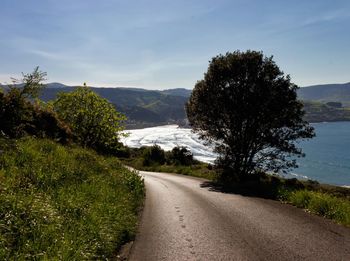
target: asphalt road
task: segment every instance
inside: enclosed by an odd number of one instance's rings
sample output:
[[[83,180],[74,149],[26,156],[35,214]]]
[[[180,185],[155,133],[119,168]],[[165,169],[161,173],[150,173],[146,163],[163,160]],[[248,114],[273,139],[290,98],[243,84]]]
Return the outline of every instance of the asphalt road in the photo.
[[[146,200],[138,235],[131,249],[130,260],[292,260],[350,260],[350,229],[343,227],[323,218],[312,215],[292,206],[271,200],[213,191],[210,187],[203,187],[205,180],[170,174],[145,172],[139,171],[145,180],[146,188]]]

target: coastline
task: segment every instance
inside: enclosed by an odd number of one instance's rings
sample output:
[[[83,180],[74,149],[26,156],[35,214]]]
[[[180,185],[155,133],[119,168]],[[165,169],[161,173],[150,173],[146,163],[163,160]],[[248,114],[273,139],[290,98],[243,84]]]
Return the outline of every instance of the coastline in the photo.
[[[350,141],[347,134],[350,129],[350,122],[320,122],[311,124],[316,128],[317,134],[316,138],[309,141],[304,141],[299,144],[303,149],[306,154],[306,158],[297,158],[300,167],[289,173],[288,177],[293,178],[293,176],[301,180],[309,179],[316,180],[321,183],[339,186],[350,186],[350,163],[346,160],[350,158],[350,153],[347,146]],[[125,130],[125,132],[130,132],[131,136],[127,138],[127,142],[121,141],[128,146],[136,148],[143,146],[150,146],[157,144],[163,149],[167,151],[171,150],[174,146],[186,146],[191,150],[197,160],[212,164],[216,157],[212,150],[203,144],[189,128],[183,128],[176,124],[166,124],[168,125],[155,126],[148,128],[129,130]]]

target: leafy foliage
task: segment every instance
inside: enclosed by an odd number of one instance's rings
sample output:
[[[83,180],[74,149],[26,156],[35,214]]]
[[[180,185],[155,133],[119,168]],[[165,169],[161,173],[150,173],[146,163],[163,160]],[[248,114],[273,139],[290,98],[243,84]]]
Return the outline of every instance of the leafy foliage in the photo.
[[[160,146],[155,144],[156,145],[154,145],[150,147],[146,147],[143,152],[143,165],[145,166],[149,166],[155,164],[159,164],[161,165],[165,163],[166,161],[165,153],[164,150],[161,149]]]
[[[139,149],[133,150],[133,153],[129,153],[131,157],[142,157],[143,161],[143,166],[161,165],[165,164],[170,165],[179,165],[188,166],[199,163],[193,159],[193,155],[190,150],[185,147],[178,147],[180,146],[175,147],[170,151],[164,151],[159,145],[155,144],[150,147],[142,147]]]
[[[295,161],[286,158],[292,155],[303,156],[301,150],[296,147],[295,141],[301,138],[310,138],[314,136],[313,128],[309,126],[307,122],[302,119],[304,113],[302,104],[298,101],[296,91],[298,87],[290,82],[290,77],[283,74],[270,56],[265,58],[261,52],[250,51],[244,52],[238,51],[224,55],[219,55],[213,58],[203,80],[198,81],[186,106],[186,110],[189,121],[194,130],[199,133],[201,138],[213,143],[220,156],[217,161],[218,166],[223,166],[226,170],[223,175],[229,177],[233,174],[245,175],[259,171],[278,171],[297,166]]]
[[[74,137],[79,144],[89,147],[102,152],[114,152],[120,147],[119,138],[123,129],[121,122],[126,119],[124,115],[116,111],[115,107],[105,99],[101,97],[87,87],[81,87],[69,93],[60,93],[53,104],[54,111],[58,113],[59,117],[69,124],[73,132]]]
[[[212,167],[212,166],[205,163],[200,162],[191,157],[192,153],[184,147],[176,147],[171,151],[166,151],[162,150],[159,146],[153,146],[151,147],[128,148],[128,153],[125,153],[124,157],[120,158],[123,163],[132,167],[139,170],[162,172],[175,173],[205,178],[212,180],[216,178],[216,171]],[[156,156],[150,157],[151,152],[153,147],[153,152],[156,151]],[[182,160],[186,164],[180,164]],[[190,164],[188,159],[192,159],[191,162]],[[165,161],[163,156],[163,155],[165,155]],[[151,157],[153,160],[150,160]]]
[[[12,138],[22,137],[28,134],[40,137],[46,137],[54,139],[61,142],[69,142],[71,135],[70,128],[58,119],[56,114],[51,110],[42,106],[37,102],[34,103],[31,99],[37,97],[40,91],[44,86],[41,82],[47,74],[39,71],[38,66],[31,74],[25,74],[21,84],[9,86],[9,90],[6,92],[0,92],[0,130],[6,135]]]
[[[38,98],[41,92],[45,87],[45,86],[42,82],[46,80],[47,73],[45,72],[40,71],[38,65],[33,71],[32,73],[24,74],[22,73],[23,78],[20,80],[12,78],[13,83],[12,87],[10,84],[9,88],[18,90],[21,97],[30,98]]]
[[[174,147],[171,152],[167,154],[167,161],[172,164],[179,165],[183,165],[188,166],[196,163],[194,161],[192,152],[185,147],[176,146],[178,147]]]

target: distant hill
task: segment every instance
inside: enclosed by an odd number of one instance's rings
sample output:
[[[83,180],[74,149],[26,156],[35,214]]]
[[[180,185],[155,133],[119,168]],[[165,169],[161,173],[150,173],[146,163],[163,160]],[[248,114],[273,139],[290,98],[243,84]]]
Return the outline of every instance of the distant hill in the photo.
[[[315,101],[303,101],[304,104],[304,108],[306,112],[305,119],[310,122],[324,122],[345,121],[350,121],[350,107],[339,107],[339,104],[334,102],[323,103]]]
[[[111,88],[101,88],[91,87],[94,91],[111,102],[116,106],[117,110],[125,114],[128,118],[127,127],[131,128],[136,127],[151,126],[171,123],[175,123],[182,125],[186,123],[186,116],[184,107],[191,91],[184,89],[172,89],[164,91],[148,90],[137,88],[125,88],[121,87]],[[71,87],[57,83],[49,83],[42,93],[41,98],[42,100],[47,101],[55,99],[59,92],[72,92],[76,87]]]
[[[58,88],[65,88],[70,86],[65,85],[60,83],[54,82],[55,83],[50,83],[45,87],[50,88],[55,88],[53,89]]]
[[[136,88],[119,87],[113,88],[104,88],[90,87],[97,93],[108,100],[116,106],[117,110],[125,114],[128,118],[126,124],[127,128],[139,128],[166,124],[170,123],[177,124],[181,126],[188,126],[188,123],[184,107],[191,93],[191,90],[182,88],[170,89],[161,91]],[[346,121],[350,120],[350,83],[337,84],[315,85],[298,89],[298,96],[304,103],[306,113],[305,119],[311,122],[336,121]],[[68,92],[72,91],[77,87],[71,86],[67,86],[60,83],[48,83],[40,98],[45,101],[52,100],[56,98],[58,92]],[[0,86],[5,89],[5,86]]]
[[[330,84],[318,85],[303,87],[298,90],[298,94],[299,98],[303,100],[323,102],[323,103],[330,102],[340,102],[346,106],[350,106],[350,83],[345,83],[343,84]]]
[[[170,95],[172,95],[186,97],[188,98],[191,94],[192,90],[183,88],[177,88],[175,89],[170,89],[162,91],[162,93]]]

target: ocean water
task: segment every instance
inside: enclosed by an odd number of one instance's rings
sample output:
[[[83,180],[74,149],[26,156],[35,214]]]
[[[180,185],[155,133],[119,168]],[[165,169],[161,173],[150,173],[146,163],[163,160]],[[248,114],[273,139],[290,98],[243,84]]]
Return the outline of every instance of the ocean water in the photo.
[[[324,183],[350,186],[350,122],[335,122],[333,123],[320,123],[312,124],[316,131],[316,137],[310,140],[301,142],[298,146],[301,146],[306,154],[306,158],[301,158],[297,160],[299,167],[290,172],[286,177],[295,177],[301,179],[312,179]],[[176,125],[163,126],[133,130],[129,130],[129,137],[123,139],[123,143],[131,147],[149,146],[156,144],[166,150],[170,150],[176,146],[186,146],[191,150],[195,158],[204,162],[213,163],[217,155],[213,152],[211,147],[207,146],[189,129],[180,128]]]
[[[317,180],[323,183],[350,186],[350,122],[334,122],[332,123],[321,123],[311,124],[314,126],[316,133],[316,137],[308,141],[301,142],[300,146],[306,154],[305,158],[298,159],[299,167],[291,172],[294,173],[305,176],[308,178]]]

